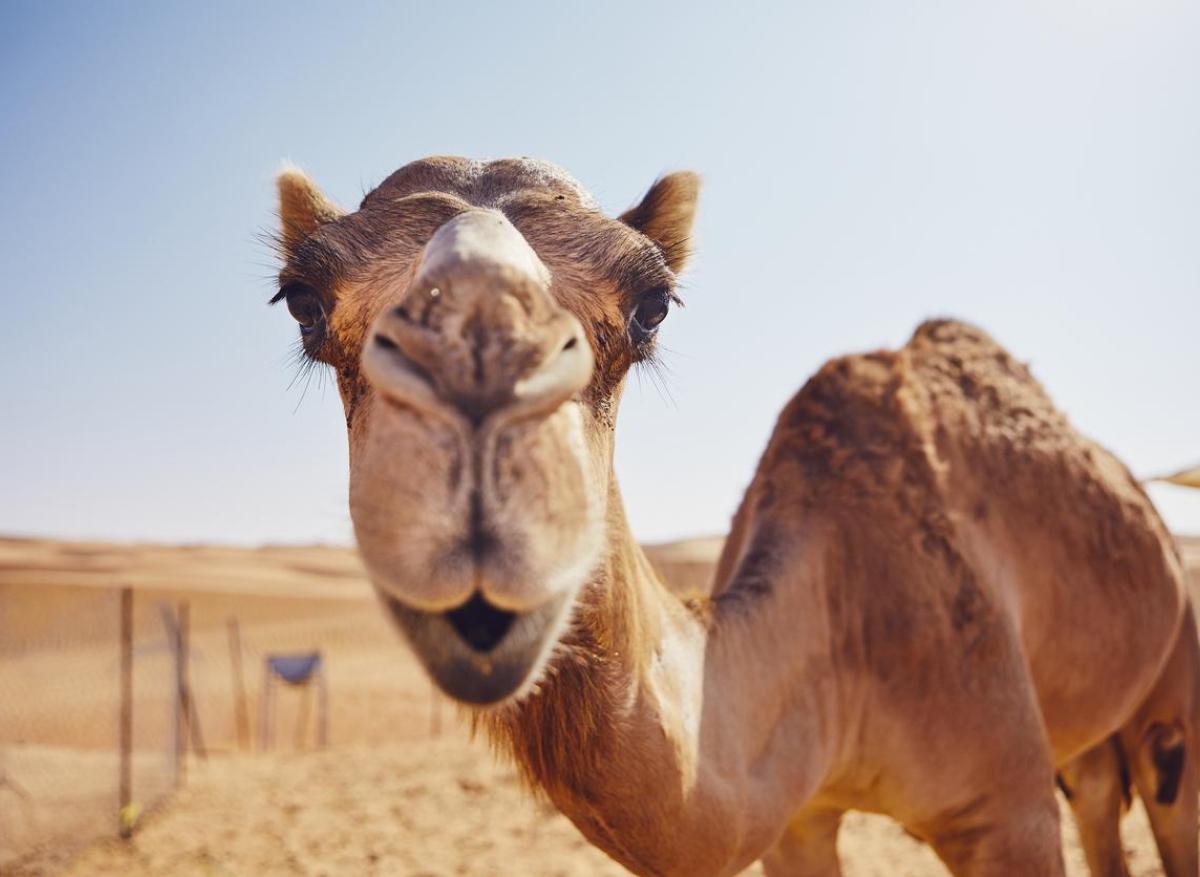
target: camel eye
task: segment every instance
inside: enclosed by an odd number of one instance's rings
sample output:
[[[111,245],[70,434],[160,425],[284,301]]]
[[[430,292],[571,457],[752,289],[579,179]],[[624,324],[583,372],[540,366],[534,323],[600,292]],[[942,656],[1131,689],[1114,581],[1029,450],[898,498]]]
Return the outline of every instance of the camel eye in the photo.
[[[290,284],[281,291],[289,311],[299,325],[302,336],[312,336],[322,331],[325,320],[324,309],[316,292],[309,287],[299,284]]]
[[[631,318],[630,325],[631,334],[636,343],[640,343],[649,339],[666,317],[670,306],[670,292],[664,288],[658,288],[643,294],[640,298]]]

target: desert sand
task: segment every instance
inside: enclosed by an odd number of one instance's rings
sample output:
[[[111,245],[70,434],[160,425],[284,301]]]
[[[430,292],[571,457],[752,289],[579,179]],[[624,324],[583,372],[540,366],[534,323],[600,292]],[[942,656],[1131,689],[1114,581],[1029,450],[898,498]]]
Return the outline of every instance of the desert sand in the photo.
[[[495,759],[484,740],[471,740],[456,709],[438,696],[376,608],[353,552],[345,548],[304,547],[249,549],[66,543],[0,539],[0,875],[145,875],[619,875],[627,872],[587,844],[568,822],[518,783],[514,768]],[[134,800],[141,812],[133,839],[116,840],[117,586],[135,589]],[[330,684],[330,747],[316,748],[313,705],[303,689],[279,691],[271,752],[257,751],[258,714],[262,659],[267,653],[315,649],[325,656]],[[945,875],[932,853],[882,815],[850,814],[838,840],[848,875]],[[171,768],[171,673],[161,610],[188,603],[192,627],[191,677],[207,758],[191,756],[179,791]],[[680,591],[703,591],[721,540],[707,539],[650,548],[652,559]],[[1121,826],[1135,876],[1160,873],[1144,814],[1136,804]],[[251,735],[239,737],[229,619],[237,619]],[[1087,874],[1065,809],[1064,832],[1070,874]],[[1194,581],[1200,566],[1200,540],[1184,542]]]

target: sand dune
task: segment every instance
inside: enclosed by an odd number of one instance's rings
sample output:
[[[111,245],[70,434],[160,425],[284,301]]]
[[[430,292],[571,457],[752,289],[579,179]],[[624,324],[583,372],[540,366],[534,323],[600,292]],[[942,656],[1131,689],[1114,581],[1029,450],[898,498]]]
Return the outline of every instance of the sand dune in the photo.
[[[626,872],[588,845],[568,822],[521,788],[511,767],[495,763],[484,741],[470,741],[377,610],[352,550],[317,546],[247,549],[62,543],[39,540],[0,540],[0,775],[21,790],[0,783],[0,875],[148,875],[614,875]],[[329,750],[314,751],[310,706],[299,691],[281,691],[272,753],[245,752],[238,743],[228,623],[238,619],[253,734],[256,727],[261,660],[268,653],[319,648],[326,657],[332,694]],[[135,587],[135,801],[149,807],[132,842],[109,839],[116,824],[116,594],[114,586]],[[163,607],[188,602],[192,620],[192,679],[209,759],[190,763],[186,789],[169,796],[171,670],[161,618]],[[930,851],[884,817],[851,814],[839,839],[848,875],[944,875]],[[721,543],[719,537],[650,547],[651,557],[680,591],[704,591]],[[1122,826],[1135,876],[1159,873],[1144,815],[1135,809]],[[1068,819],[1064,831],[1072,875],[1087,874]],[[1200,540],[1183,541],[1191,568],[1200,570]]]

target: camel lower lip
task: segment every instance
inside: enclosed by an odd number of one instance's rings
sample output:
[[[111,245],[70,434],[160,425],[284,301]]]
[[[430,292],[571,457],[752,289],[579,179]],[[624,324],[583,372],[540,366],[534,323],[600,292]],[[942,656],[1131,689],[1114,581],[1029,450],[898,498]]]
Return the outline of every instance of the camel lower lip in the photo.
[[[464,703],[481,706],[499,703],[519,692],[539,667],[568,600],[565,593],[529,611],[515,612],[499,609],[477,594],[455,609],[443,612],[428,612],[412,608],[388,594],[381,594],[382,600],[427,671],[445,694]]]

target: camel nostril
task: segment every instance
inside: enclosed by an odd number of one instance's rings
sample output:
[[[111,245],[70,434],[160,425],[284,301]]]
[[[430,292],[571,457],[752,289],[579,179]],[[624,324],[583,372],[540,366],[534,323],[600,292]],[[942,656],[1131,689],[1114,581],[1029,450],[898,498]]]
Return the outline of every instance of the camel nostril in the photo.
[[[446,613],[445,616],[457,633],[473,651],[484,653],[492,651],[503,639],[508,632],[516,618],[516,614],[493,606],[477,591],[468,601],[461,606]]]
[[[578,339],[573,335],[564,345],[560,352],[565,352],[574,348],[577,344]]]
[[[399,365],[406,373],[417,378],[430,387],[434,387],[435,383],[432,375],[423,367],[406,355],[397,342],[391,338],[381,333],[376,333],[372,338],[372,343],[379,348],[388,352],[389,358],[395,365]]]

